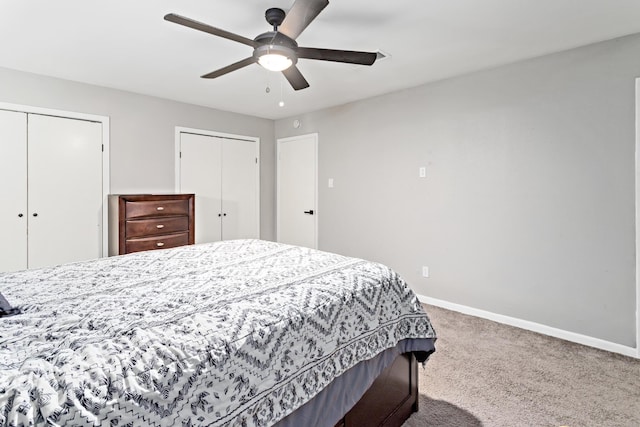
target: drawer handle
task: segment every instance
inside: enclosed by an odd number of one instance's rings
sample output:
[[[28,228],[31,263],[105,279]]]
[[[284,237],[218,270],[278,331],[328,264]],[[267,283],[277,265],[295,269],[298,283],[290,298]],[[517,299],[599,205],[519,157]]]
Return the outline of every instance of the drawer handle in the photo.
[[[156,226],[158,228],[156,229],[161,229],[165,227],[165,226],[161,224]]]
[[[157,208],[158,211],[163,211],[164,209],[164,207],[160,206],[158,207]]]
[[[163,242],[159,242],[155,245],[158,247],[163,247],[165,244]]]

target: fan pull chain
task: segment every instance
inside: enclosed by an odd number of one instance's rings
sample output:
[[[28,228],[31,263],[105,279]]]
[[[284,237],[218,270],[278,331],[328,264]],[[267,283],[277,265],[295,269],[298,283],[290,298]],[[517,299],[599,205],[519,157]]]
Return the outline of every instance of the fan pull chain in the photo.
[[[281,79],[280,90],[280,96],[279,107],[284,107],[285,104],[283,98],[283,83]]]

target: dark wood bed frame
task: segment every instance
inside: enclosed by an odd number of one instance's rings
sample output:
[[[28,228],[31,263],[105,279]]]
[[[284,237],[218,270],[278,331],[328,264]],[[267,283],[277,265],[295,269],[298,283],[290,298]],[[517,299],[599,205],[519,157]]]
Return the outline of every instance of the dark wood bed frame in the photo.
[[[353,408],[337,423],[335,427],[399,427],[409,418],[412,413],[418,411],[418,364],[414,353],[406,353],[397,357],[391,365],[384,370]]]

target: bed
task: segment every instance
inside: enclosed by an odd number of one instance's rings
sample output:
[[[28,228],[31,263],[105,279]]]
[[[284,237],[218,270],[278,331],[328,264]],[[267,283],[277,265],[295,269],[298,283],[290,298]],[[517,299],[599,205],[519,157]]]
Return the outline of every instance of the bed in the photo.
[[[400,425],[417,406],[417,361],[425,362],[434,349],[435,331],[413,292],[396,273],[384,265],[330,253],[258,240],[235,240],[138,253],[35,270],[0,274],[0,291],[21,314],[0,318],[0,425],[223,426]],[[379,421],[369,424],[376,410]],[[400,398],[385,397],[390,391]]]

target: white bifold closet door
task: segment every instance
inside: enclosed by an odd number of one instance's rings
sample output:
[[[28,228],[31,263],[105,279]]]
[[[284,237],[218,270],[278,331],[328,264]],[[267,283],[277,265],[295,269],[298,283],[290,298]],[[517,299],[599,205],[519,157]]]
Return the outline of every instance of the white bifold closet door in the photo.
[[[195,193],[195,243],[203,243],[224,240],[259,237],[259,195],[257,153],[258,142],[254,141],[235,139],[189,133],[180,133],[180,193]]]
[[[195,243],[212,242],[222,240],[222,173],[221,169],[222,161],[221,139],[200,135],[182,133],[181,138],[180,181],[181,185],[180,193],[195,193]]]
[[[28,195],[29,223],[28,254],[29,269],[68,262],[98,258],[101,254],[102,230],[102,125],[96,122],[56,117],[28,114]]]
[[[7,111],[0,111],[0,123],[2,170],[0,174],[3,199],[0,216],[12,234],[0,244],[0,271],[10,271],[27,268],[36,268],[70,262],[97,258],[102,255],[102,123],[58,117]]]
[[[0,224],[3,224],[3,237],[0,243],[0,272],[22,270],[27,268],[27,148],[27,115],[22,113],[0,110]]]

